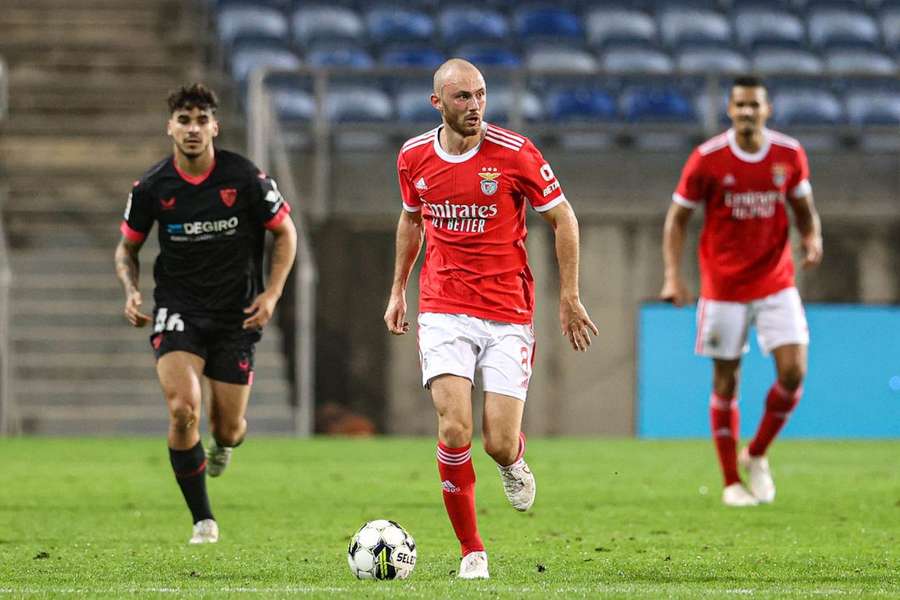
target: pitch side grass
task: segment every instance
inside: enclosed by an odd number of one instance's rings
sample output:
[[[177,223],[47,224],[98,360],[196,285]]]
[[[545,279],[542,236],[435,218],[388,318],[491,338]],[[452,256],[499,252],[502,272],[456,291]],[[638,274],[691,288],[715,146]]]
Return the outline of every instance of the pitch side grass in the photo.
[[[0,439],[0,597],[213,598],[251,597],[454,598],[571,598],[746,598],[900,598],[900,442],[781,441],[770,454],[778,491],[775,505],[731,510],[720,505],[720,480],[711,443],[707,440],[668,442],[595,439],[529,439],[528,459],[537,478],[538,496],[532,512],[520,515],[507,504],[494,464],[479,450],[475,454],[480,527],[489,551],[491,581],[457,581],[458,547],[443,510],[432,439],[294,439],[250,437],[221,478],[208,481],[213,507],[222,532],[218,545],[187,546],[191,524],[168,463],[163,439]],[[345,556],[348,538],[364,521],[376,518],[396,519],[418,543],[418,565],[408,581],[366,582],[351,578]]]

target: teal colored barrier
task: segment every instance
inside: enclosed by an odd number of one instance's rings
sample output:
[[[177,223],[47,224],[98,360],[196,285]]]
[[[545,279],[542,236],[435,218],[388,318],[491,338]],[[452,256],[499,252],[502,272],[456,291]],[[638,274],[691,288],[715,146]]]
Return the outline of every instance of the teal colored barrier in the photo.
[[[781,434],[785,437],[824,438],[900,438],[900,308],[850,305],[811,305],[806,306],[811,338],[809,353],[810,363],[803,398]],[[710,433],[708,408],[712,377],[712,360],[693,354],[695,335],[695,307],[677,309],[667,304],[643,304],[638,314],[638,383],[637,434],[645,438],[707,437]],[[750,331],[750,352],[744,355],[739,396],[742,439],[752,437],[762,413],[765,395],[775,379],[774,360],[761,355],[755,337],[755,330]]]

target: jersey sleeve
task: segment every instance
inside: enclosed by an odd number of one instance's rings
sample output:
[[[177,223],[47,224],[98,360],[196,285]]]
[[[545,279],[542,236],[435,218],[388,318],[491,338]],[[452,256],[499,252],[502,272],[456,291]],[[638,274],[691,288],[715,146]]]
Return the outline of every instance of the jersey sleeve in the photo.
[[[795,158],[795,162],[794,175],[789,185],[789,195],[794,198],[802,198],[812,193],[812,187],[809,180],[809,169],[807,156],[803,147],[798,147]]]
[[[277,227],[291,213],[291,207],[283,197],[274,179],[259,170],[256,174],[252,187],[251,212],[258,221],[267,229],[271,230]]]
[[[681,176],[676,189],[672,197],[673,202],[692,210],[702,204],[705,199],[705,178],[702,169],[702,156],[698,150],[694,150],[689,157],[682,171]]]
[[[140,181],[136,181],[128,197],[127,202],[120,229],[123,236],[130,241],[136,243],[143,242],[152,227],[154,219],[151,196]]]
[[[545,212],[567,200],[555,175],[549,164],[530,140],[525,141],[518,153],[517,188],[537,212]]]
[[[397,165],[398,179],[403,207],[407,212],[419,212],[421,209],[421,199],[411,179],[411,175],[402,150],[398,156]]]

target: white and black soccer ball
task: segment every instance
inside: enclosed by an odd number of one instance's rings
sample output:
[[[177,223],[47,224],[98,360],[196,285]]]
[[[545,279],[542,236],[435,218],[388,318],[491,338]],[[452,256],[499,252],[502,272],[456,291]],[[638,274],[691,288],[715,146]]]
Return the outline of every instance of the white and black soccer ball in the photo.
[[[397,522],[380,519],[367,522],[352,536],[349,545],[347,558],[351,573],[359,579],[377,579],[381,580],[402,579],[409,577],[415,566],[417,553],[414,539]]]

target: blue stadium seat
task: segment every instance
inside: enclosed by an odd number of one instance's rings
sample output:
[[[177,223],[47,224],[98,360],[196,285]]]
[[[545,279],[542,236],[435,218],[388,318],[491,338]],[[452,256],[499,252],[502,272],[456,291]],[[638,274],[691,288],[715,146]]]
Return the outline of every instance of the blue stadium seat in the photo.
[[[374,65],[374,61],[367,51],[358,46],[346,43],[326,42],[320,42],[311,46],[306,54],[306,61],[310,66],[319,68],[332,67],[370,68]]]
[[[359,41],[365,38],[365,30],[361,18],[352,10],[346,7],[312,5],[314,6],[302,6],[293,13],[291,20],[293,32],[293,38],[298,45],[307,46],[317,41]]]
[[[453,55],[463,58],[480,67],[517,67],[521,65],[521,59],[518,54],[511,50],[506,45],[496,44],[468,44],[457,48]]]
[[[753,70],[763,75],[774,75],[782,73],[792,73],[810,75],[820,75],[825,71],[821,60],[815,55],[807,50],[789,48],[777,46],[764,46],[757,49],[752,58]]]
[[[438,16],[438,22],[445,45],[452,46],[470,42],[499,41],[506,39],[509,32],[509,26],[507,21],[501,13],[495,10],[473,6],[456,6],[443,9]]]
[[[417,44],[400,44],[402,45],[389,46],[382,51],[380,58],[380,65],[388,67],[417,67],[436,68],[446,60],[446,55],[440,50],[429,45]]]
[[[441,120],[440,113],[434,109],[430,103],[430,95],[432,91],[429,86],[414,85],[401,87],[395,95],[396,118],[404,123],[413,122],[432,122],[437,123]]]
[[[282,69],[298,69],[302,64],[301,60],[287,46],[271,41],[250,39],[237,41],[231,54],[231,69],[232,77],[241,85],[245,84],[250,74],[256,67],[263,66]]]
[[[776,91],[773,95],[773,121],[781,126],[798,125],[832,125],[840,123],[843,117],[843,112],[841,104],[835,95],[827,89],[812,88],[787,88]]]
[[[878,26],[873,18],[861,10],[851,10],[824,8],[810,11],[808,15],[808,30],[810,41],[816,48],[825,48],[831,45],[849,43],[877,47],[880,42]]]
[[[279,88],[271,90],[272,101],[279,120],[289,122],[307,122],[311,121],[315,118],[316,110],[316,104],[313,95],[308,92],[301,89]]]
[[[606,90],[583,86],[559,87],[548,91],[545,96],[545,103],[547,117],[553,121],[567,122],[572,121],[611,121],[617,119],[617,107],[616,102],[612,95]]]
[[[431,17],[423,11],[407,8],[400,5],[383,5],[370,9],[367,13],[365,19],[370,39],[378,44],[408,42],[430,41],[435,31],[435,24]]]
[[[779,10],[758,5],[739,8],[735,14],[734,21],[734,29],[740,43],[748,47],[753,47],[761,43],[774,42],[793,42],[798,45],[804,44],[806,34],[804,25],[800,18],[786,10]]]
[[[858,126],[875,125],[882,125],[895,126],[900,125],[900,91],[876,90],[854,90],[846,93],[845,100],[847,116],[850,123]]]
[[[525,60],[525,64],[528,69],[536,71],[580,73],[590,73],[596,70],[598,65],[595,57],[586,51],[561,45],[554,46],[546,45],[540,45],[528,51]]]
[[[545,113],[539,97],[529,90],[522,91],[518,99],[510,86],[500,85],[492,85],[488,89],[485,119],[491,122],[501,124],[508,123],[514,107],[517,101],[521,103],[520,109],[521,115],[525,121],[536,121],[541,119]]]
[[[840,77],[858,75],[870,75],[889,76],[897,73],[897,63],[887,55],[877,51],[863,48],[835,48],[825,52],[825,64],[826,70],[829,75]]]
[[[325,99],[325,109],[329,119],[336,122],[382,122],[391,119],[393,115],[392,103],[388,95],[378,87],[359,84],[342,84],[333,86],[329,90]]]
[[[580,40],[583,35],[582,24],[576,13],[572,11],[553,4],[540,4],[542,5],[527,6],[519,8],[513,13],[513,23],[515,32],[518,38],[526,42],[536,38],[552,39],[561,41],[568,40]]]
[[[676,54],[675,63],[678,70],[683,73],[690,74],[733,74],[744,73],[749,70],[749,62],[745,57],[735,50],[727,47],[707,46],[688,46]]]
[[[893,52],[900,50],[900,5],[894,7],[888,7],[882,10],[879,15],[879,20],[884,41],[885,46]]]
[[[690,122],[696,120],[696,113],[692,101],[684,92],[674,85],[635,85],[624,88],[620,96],[621,113],[626,120],[633,122]]]
[[[609,8],[598,7],[589,10],[585,17],[585,27],[587,42],[591,47],[600,48],[612,43],[625,42],[644,42],[648,44],[655,44],[657,37],[657,28],[656,21],[647,14],[639,10],[623,8]]]
[[[207,3],[214,6],[215,10],[220,11],[227,8],[251,6],[259,7],[272,8],[279,10],[287,10],[290,6],[293,0],[211,0]]]
[[[643,0],[643,4],[649,9],[658,13],[668,10],[690,10],[717,11],[721,9],[720,1],[716,0]]]
[[[270,7],[246,5],[234,5],[221,9],[217,16],[218,36],[225,46],[229,46],[236,40],[243,37],[266,38],[286,42],[288,38],[288,22],[282,11]]]
[[[600,62],[603,69],[612,74],[671,74],[674,70],[674,64],[669,55],[658,49],[630,44],[610,46],[601,56]]]
[[[663,42],[670,47],[676,47],[687,42],[709,42],[730,43],[732,36],[731,25],[722,13],[703,10],[692,10],[680,8],[676,9],[666,10],[659,15],[659,30]]]

